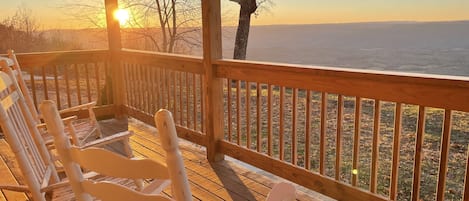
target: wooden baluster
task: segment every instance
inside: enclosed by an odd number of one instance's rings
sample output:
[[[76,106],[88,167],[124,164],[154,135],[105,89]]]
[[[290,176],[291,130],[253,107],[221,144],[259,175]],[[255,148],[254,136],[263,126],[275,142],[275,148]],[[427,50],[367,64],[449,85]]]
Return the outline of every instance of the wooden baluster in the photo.
[[[153,97],[154,96],[153,89],[153,84],[151,76],[151,66],[147,64],[148,65],[144,65],[145,73],[144,75],[145,77],[146,95],[147,93],[146,102],[147,112],[151,114],[158,110],[153,109],[154,102]],[[173,114],[177,114],[175,110]]]
[[[261,152],[261,145],[262,147],[261,140],[262,133],[261,128],[261,90],[262,90],[261,86],[259,82],[257,82],[256,89],[256,124],[256,131],[257,133],[256,138],[257,136],[256,143],[257,141],[256,149],[257,147],[257,152]]]
[[[450,138],[452,121],[452,117],[451,110],[447,109],[445,111],[445,115],[443,129],[443,135],[441,141],[441,145],[440,162],[438,178],[437,195],[437,201],[443,201],[444,199],[445,187],[446,177],[448,165],[448,158],[450,146]]]
[[[272,135],[273,137],[272,121],[273,117],[272,104],[273,95],[272,94],[272,85],[270,84],[268,84],[268,98],[267,96],[268,102],[268,129],[267,127],[268,133],[268,137],[267,135],[268,140],[267,144],[268,148],[268,152],[267,150],[269,156],[272,156],[273,152],[273,148],[272,144],[273,142]]]
[[[78,64],[74,64],[74,70],[76,82],[77,89],[76,87],[77,93],[77,97],[78,105],[82,105],[81,94],[80,78],[79,71]]]
[[[193,129],[196,130],[197,130],[197,104],[196,81],[196,77],[194,73],[192,75],[193,86],[192,84],[193,92]],[[221,99],[220,101],[222,101]]]
[[[298,89],[296,88],[293,89],[292,112],[292,134],[291,138],[292,142],[291,153],[292,161],[291,159],[292,164],[296,166],[297,164],[297,109]]]
[[[30,75],[31,85],[31,89],[33,97],[34,104],[36,107],[36,109],[38,105],[37,96],[36,86],[34,74],[35,70],[34,72],[34,67],[32,67],[31,70]]]
[[[306,107],[305,134],[305,167],[308,171],[309,170],[311,169],[311,155],[310,157],[311,141],[311,91],[309,90],[307,90],[306,95]]]
[[[377,187],[378,164],[379,156],[379,141],[380,121],[380,105],[381,105],[379,100],[375,100],[374,115],[373,137],[372,140],[372,158],[371,171],[370,186],[370,190],[372,193],[376,193]]]
[[[145,72],[144,65],[140,64],[137,65],[138,73],[138,77],[139,83],[138,81],[139,91],[139,110],[146,112],[147,112],[146,107],[146,95],[147,91],[146,90],[146,86],[144,78]]]
[[[61,89],[59,87],[58,74],[57,65],[54,65],[53,68],[55,88],[56,90],[56,103],[59,110],[63,107],[61,107],[60,93]]]
[[[199,79],[200,87],[199,85],[200,99],[200,105],[201,111],[200,120],[201,128],[201,132],[205,132],[205,128],[204,116],[204,103],[203,99],[204,95],[203,84],[203,76],[201,75],[199,75]]]
[[[138,108],[140,111],[141,92],[140,86],[141,88],[140,81],[140,76],[139,65],[137,64],[133,64],[134,78],[134,89],[135,99],[135,103],[134,107]]]
[[[180,90],[179,85],[179,77],[180,71],[175,71],[174,74],[173,79],[174,77],[173,85],[174,83],[174,89],[173,93],[174,101],[173,99],[174,105],[174,110],[173,112],[174,116],[174,120],[177,126],[178,116],[178,108],[180,108],[179,99]]]
[[[241,145],[241,122],[240,105],[241,100],[240,93],[240,80],[236,80],[236,99],[237,97],[236,103],[237,121],[237,144],[240,145]]]
[[[327,98],[328,94],[326,92],[322,92],[321,109],[321,117],[320,136],[320,166],[319,171],[321,175],[324,175],[325,173],[326,144],[327,140],[326,138],[327,122]]]
[[[94,63],[95,75],[96,89],[97,99],[95,100],[101,100],[100,86],[99,67],[99,63],[97,62]],[[128,80],[126,79],[124,79],[124,86],[126,90],[127,88],[128,83],[127,85]],[[124,68],[125,68],[125,64],[123,64]],[[126,92],[126,96],[128,95]],[[124,98],[127,99],[127,97]],[[129,74],[124,74],[127,75]],[[127,69],[123,69],[125,70]]]
[[[172,111],[171,91],[171,79],[173,71],[168,69],[165,69],[165,83],[166,89],[165,87],[166,92],[167,104],[166,109],[170,111]],[[194,123],[193,121],[192,123]]]
[[[185,72],[180,72],[179,75],[179,106],[180,104],[179,111],[179,124],[182,125],[183,125],[183,112],[184,108],[183,97],[183,85],[184,87],[183,78],[183,73]]]
[[[154,109],[154,100],[153,81],[151,75],[152,67],[149,65],[148,64],[143,66],[144,68],[144,74],[146,90],[146,96],[145,100],[146,106],[146,111],[151,114],[158,110],[156,109]]]
[[[337,124],[336,143],[336,152],[335,171],[335,179],[339,181],[340,179],[341,160],[342,140],[342,131],[343,111],[343,96],[339,94],[338,97],[337,102]]]
[[[167,103],[166,108],[169,110],[171,110],[171,96],[170,83],[171,71],[167,69],[164,69],[165,88],[166,94]],[[193,121],[192,123],[194,123]]]
[[[421,170],[422,148],[424,136],[425,116],[425,107],[423,106],[419,106],[418,124],[417,131],[416,141],[414,161],[414,172],[412,190],[412,201],[419,201],[420,185]]]
[[[189,78],[189,74],[190,73],[186,72],[186,77],[185,75],[186,81],[185,79],[186,85],[186,116],[185,114],[186,118],[186,127],[189,128],[190,117],[189,113],[189,109],[190,101],[189,102],[190,94]]]
[[[134,73],[135,75],[135,69],[133,64],[128,64],[127,66],[129,71],[128,78],[130,80],[129,85],[129,99],[130,97],[129,105],[132,105],[130,106],[135,107],[136,89],[135,88],[135,78]],[[106,91],[108,91],[107,89]]]
[[[401,123],[402,119],[402,104],[400,103],[396,103],[395,117],[394,122],[394,131],[393,144],[392,148],[393,152],[391,179],[390,190],[390,199],[392,200],[397,200],[398,180],[399,165],[400,147]]]
[[[162,100],[161,85],[160,72],[160,68],[154,68],[154,81],[156,89],[156,94],[157,110],[162,109],[163,107]],[[183,124],[181,119],[181,125]]]
[[[42,73],[43,89],[44,95],[44,99],[47,100],[49,99],[48,93],[48,89],[46,75],[46,70],[45,68],[47,67],[43,66],[41,67]]]
[[[90,77],[88,66],[88,64],[84,64],[86,79],[86,89],[88,98],[88,102],[91,102],[92,101],[91,96],[91,88],[90,79],[89,75]]]
[[[466,166],[465,179],[464,184],[465,182],[464,187],[464,193],[463,200],[465,201],[469,200],[469,145],[467,148]]]
[[[232,81],[231,79],[227,79],[227,101],[228,119],[227,117],[228,125],[228,141],[231,142],[232,142],[232,110],[231,112],[232,108],[231,104],[232,100],[232,86],[231,88]]]
[[[152,76],[153,69],[151,65],[146,65],[145,68],[146,66],[147,84],[148,92],[147,103],[149,108],[148,110],[150,114],[155,112],[159,110],[160,109],[156,107],[155,94],[155,84],[154,80]],[[177,121],[177,118],[176,120],[177,113],[175,111],[175,121]]]
[[[280,87],[280,94],[279,117],[279,159],[283,161],[284,159],[284,134],[285,136],[284,129],[284,108],[285,102],[284,104],[285,92],[285,87],[281,86]]]
[[[129,75],[128,63],[124,62],[126,63],[121,64],[123,65],[123,71],[125,76],[126,74],[126,79],[124,79],[125,95],[125,103],[128,107],[130,99],[130,92],[129,88],[130,82],[129,77],[130,73]],[[99,81],[100,83],[99,76],[99,66],[96,66],[96,80],[98,84],[97,86],[99,86]],[[100,93],[101,95],[100,87],[97,87],[98,100],[102,100],[101,99]]]
[[[154,76],[155,68],[154,69],[151,65],[147,65],[148,73],[147,71],[148,76],[147,80],[148,80],[150,107],[150,113],[154,113],[154,112],[159,110],[158,106],[157,105],[157,101],[156,92],[157,94],[156,85],[156,81]],[[175,116],[177,116],[176,114]]]
[[[353,151],[352,172],[352,186],[357,186],[358,184],[358,177],[359,171],[358,173],[359,161],[359,148],[360,136],[361,128],[360,130],[361,122],[361,99],[360,97],[356,97],[355,104],[355,118],[354,139]]]
[[[247,139],[246,144],[246,148],[251,149],[251,134],[250,109],[250,84],[247,80],[245,83],[245,85],[246,91],[245,89],[246,94],[245,98],[246,102],[246,139]]]
[[[149,94],[147,81],[146,78],[147,73],[146,70],[146,65],[139,64],[140,73],[140,77],[141,95],[141,104],[140,102],[141,107],[140,110],[147,113],[151,113],[150,112],[148,109],[148,105],[149,101],[147,100],[149,96],[147,95]]]
[[[111,73],[112,75],[112,70],[110,64],[111,63],[106,62],[105,65],[104,70],[105,68],[105,74],[106,74],[104,79],[106,80],[108,76],[112,76]],[[112,94],[111,90],[112,90],[110,85],[105,85],[104,87],[108,88],[106,90],[106,98],[107,96],[106,100],[108,100],[108,103],[112,101],[110,100],[113,100]],[[134,85],[135,85],[135,80],[133,81]],[[132,70],[134,70],[133,68]],[[106,81],[105,82],[106,84]]]
[[[69,66],[65,66],[64,72],[64,76],[66,88],[67,98],[67,103],[68,105],[66,106],[71,107],[72,105],[71,100],[70,83],[68,71]],[[98,95],[100,94],[99,92]]]

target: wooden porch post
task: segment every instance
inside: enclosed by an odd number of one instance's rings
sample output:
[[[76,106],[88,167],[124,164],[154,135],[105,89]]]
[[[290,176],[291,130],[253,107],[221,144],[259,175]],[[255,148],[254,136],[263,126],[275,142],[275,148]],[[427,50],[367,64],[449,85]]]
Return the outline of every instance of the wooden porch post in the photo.
[[[221,79],[216,78],[213,63],[215,61],[222,58],[221,31],[221,17],[220,0],[202,0],[203,49],[203,62],[205,71],[204,82],[204,95],[206,112],[204,113],[204,117],[206,126],[207,148],[207,157],[209,161],[219,161],[224,159],[224,155],[218,152],[218,148],[217,148],[219,141],[223,139],[223,84]]]
[[[109,47],[110,59],[112,86],[113,102],[115,109],[115,116],[118,118],[124,118],[123,105],[124,105],[123,82],[124,76],[123,78],[122,69],[120,63],[119,56],[122,46],[121,42],[120,25],[117,19],[115,19],[113,15],[114,11],[118,9],[118,0],[105,0],[106,20],[107,24],[108,40]],[[109,83],[107,77],[106,79],[106,83]]]

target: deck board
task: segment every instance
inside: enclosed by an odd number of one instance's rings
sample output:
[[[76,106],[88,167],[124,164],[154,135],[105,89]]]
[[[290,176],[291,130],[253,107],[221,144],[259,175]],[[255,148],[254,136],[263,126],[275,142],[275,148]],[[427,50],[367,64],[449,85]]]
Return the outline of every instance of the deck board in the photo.
[[[274,183],[280,180],[258,174],[234,162],[229,160],[213,163],[207,162],[205,149],[186,141],[180,140],[180,147],[194,200],[264,200],[268,194]],[[164,162],[165,158],[165,153],[161,146],[158,137],[155,135],[156,129],[136,120],[130,120],[127,128],[125,121],[107,120],[100,123],[105,135],[128,129],[133,131],[134,133],[130,140],[130,144],[136,157],[146,158],[150,158],[157,161]],[[21,183],[23,179],[18,168],[17,164],[13,161],[14,157],[5,141],[0,139],[0,152],[2,160],[0,163],[0,175],[3,184],[5,176],[10,175],[8,182],[16,182]],[[0,194],[0,200],[26,200],[25,193],[19,193],[13,194],[5,191]],[[298,191],[298,200],[321,200],[306,193]],[[108,148],[122,153],[122,144],[115,144]],[[164,192],[171,197],[171,191],[168,187]]]
[[[22,179],[24,178],[19,174],[19,170],[18,165],[14,159],[14,155],[8,145],[4,139],[0,139],[0,152],[1,154],[0,158],[2,159],[0,162],[0,184],[11,185],[16,185],[20,183],[23,183]],[[5,190],[1,190],[0,195],[0,200],[27,200],[27,197],[25,193]],[[14,175],[17,175],[16,179]]]

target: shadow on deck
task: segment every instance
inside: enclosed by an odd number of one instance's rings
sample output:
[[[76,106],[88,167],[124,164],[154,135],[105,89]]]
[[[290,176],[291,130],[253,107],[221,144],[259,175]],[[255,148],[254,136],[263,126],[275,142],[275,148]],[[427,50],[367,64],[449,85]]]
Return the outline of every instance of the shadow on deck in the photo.
[[[264,200],[274,183],[278,182],[282,179],[280,179],[268,174],[259,172],[260,170],[244,165],[239,162],[229,159],[221,162],[209,163],[206,158],[206,153],[204,147],[199,146],[181,139],[180,148],[182,153],[194,200]],[[164,152],[156,135],[156,129],[134,119],[129,119],[128,129],[135,132],[130,141],[133,152],[136,157],[149,158],[159,161],[164,162]],[[14,157],[4,139],[0,139],[0,152],[2,160],[0,162],[0,171],[1,183],[15,184],[16,183],[23,183],[18,166],[14,160]],[[105,134],[113,133],[117,131],[127,130],[126,125],[124,120],[120,121],[112,119],[100,122]],[[310,191],[305,190],[301,187],[297,187],[298,191],[298,200],[322,200],[327,198]],[[23,194],[4,190],[0,194],[0,200],[25,200],[28,198]],[[109,148],[115,151],[121,152],[120,144]],[[165,193],[171,197],[171,190],[167,189]]]

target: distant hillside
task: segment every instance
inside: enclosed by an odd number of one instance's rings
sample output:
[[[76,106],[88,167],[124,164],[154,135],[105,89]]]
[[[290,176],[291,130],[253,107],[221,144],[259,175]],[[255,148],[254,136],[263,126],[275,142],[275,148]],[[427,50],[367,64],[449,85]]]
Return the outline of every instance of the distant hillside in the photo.
[[[460,21],[456,22],[402,22],[331,24],[311,25],[287,25],[255,26],[251,29],[249,41],[247,58],[251,60],[279,62],[355,68],[413,72],[469,76],[469,21]],[[224,57],[228,58],[232,57],[234,37],[225,37],[223,43]],[[234,36],[235,29],[225,29],[228,34]]]
[[[53,30],[48,30],[44,31],[45,37],[52,38],[59,38],[64,41],[74,42],[78,44],[79,49],[107,49],[108,47],[107,37],[107,33],[105,29],[55,29]]]
[[[400,22],[329,24],[309,25],[287,25],[253,26],[250,33],[247,59],[251,60],[339,67],[411,72],[469,76],[469,21],[458,21],[456,22]],[[46,32],[51,36],[59,35],[68,40],[77,41],[82,49],[100,49],[107,48],[107,33],[102,29],[85,29],[83,30],[51,30]],[[223,27],[223,52],[224,58],[232,58],[236,27]],[[133,44],[132,48],[136,46],[145,46],[141,42],[131,43],[131,36],[123,37],[124,48],[128,44]],[[194,48],[192,54],[201,56],[203,51],[199,48]],[[199,33],[193,36],[201,39]]]

